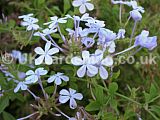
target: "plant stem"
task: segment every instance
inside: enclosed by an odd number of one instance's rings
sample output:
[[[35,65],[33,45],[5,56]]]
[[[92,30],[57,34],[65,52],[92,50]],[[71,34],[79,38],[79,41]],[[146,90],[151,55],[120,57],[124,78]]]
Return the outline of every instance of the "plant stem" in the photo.
[[[145,110],[156,120],[160,120],[160,119],[155,116],[150,110],[146,109]]]
[[[55,106],[54,108],[61,114],[65,117],[69,119],[70,119],[70,117],[64,113],[58,108]]]
[[[49,39],[53,42],[53,45],[59,49],[59,50],[63,52],[63,49],[59,47],[57,43],[54,41],[50,35],[48,35]]]
[[[31,114],[25,117],[17,119],[18,120],[24,120],[29,118],[39,113],[38,111],[36,112]]]
[[[33,92],[28,89],[26,90],[33,96],[35,100],[38,100],[40,98],[36,96]]]
[[[133,46],[129,47],[129,48],[122,51],[113,55],[113,56],[117,56],[118,55],[126,52],[136,47],[134,44]]]
[[[63,34],[62,33],[60,28],[58,24],[57,26],[58,30],[62,39],[64,42],[65,44],[66,42],[66,40]]]
[[[46,100],[47,102],[48,98],[47,95],[42,84],[42,82],[40,78],[39,77],[38,82],[42,90],[44,97]]]
[[[131,16],[129,16],[124,26],[124,29],[126,27],[129,22],[129,21],[131,18]]]
[[[55,85],[55,90],[54,88],[53,96],[57,95],[56,94],[57,89],[57,85]]]
[[[120,26],[122,23],[122,4],[120,4],[119,15]]]
[[[135,31],[137,25],[137,21],[135,21],[134,24],[132,31],[131,38],[130,36],[130,41],[129,48],[132,44],[132,41]]]

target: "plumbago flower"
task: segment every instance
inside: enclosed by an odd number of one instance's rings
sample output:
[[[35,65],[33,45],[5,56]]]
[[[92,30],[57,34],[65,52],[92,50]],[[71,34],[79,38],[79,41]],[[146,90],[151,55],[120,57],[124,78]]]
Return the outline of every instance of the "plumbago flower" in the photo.
[[[103,59],[103,51],[102,51],[98,49],[99,50],[96,50],[94,55],[93,56],[93,57],[96,62],[95,66],[98,68],[100,76],[102,79],[107,79],[108,77],[108,73],[104,66],[111,67],[113,64],[113,58],[110,56],[108,56]],[[91,73],[87,74],[91,77],[95,75],[92,75]]]
[[[40,77],[40,76],[45,75],[49,72],[46,70],[43,69],[45,68],[37,68],[35,71],[35,72],[32,70],[30,70],[26,72],[26,76],[29,76],[25,78],[25,83],[28,84],[36,83]]]
[[[139,46],[144,47],[150,50],[153,50],[157,45],[157,37],[158,36],[148,37],[149,35],[149,31],[143,30],[140,35],[138,35],[135,39],[135,43],[134,44],[135,46]]]
[[[42,64],[43,60],[45,60],[45,62],[47,65],[51,65],[53,62],[52,55],[59,52],[59,49],[57,48],[51,48],[50,50],[51,44],[51,43],[52,42],[48,41],[45,46],[45,50],[44,50],[40,47],[35,48],[34,52],[35,51],[38,55],[41,55],[36,59],[35,60],[35,65],[39,65]]]
[[[117,36],[117,39],[124,39],[125,37],[125,31],[126,33],[125,29],[119,29]]]
[[[16,85],[18,86],[14,89],[14,93],[17,93],[20,89],[23,90],[27,90],[28,87],[25,82],[20,82]]]
[[[94,9],[94,5],[88,2],[92,0],[74,0],[72,4],[74,7],[80,7],[79,10],[81,14],[84,14],[86,12],[86,8],[90,11],[92,11]]]
[[[93,75],[96,75],[98,72],[98,68],[93,65],[97,62],[93,60],[90,56],[90,55],[89,51],[82,51],[82,59],[79,57],[74,57],[71,59],[71,63],[76,66],[82,66],[78,69],[77,73],[78,77],[84,77],[86,72],[87,72],[87,71]]]
[[[67,22],[66,18],[59,18],[56,16],[52,17],[50,17],[51,21],[43,24],[45,25],[49,25],[49,28],[52,29],[56,28],[58,23],[66,23]]]
[[[69,77],[64,75],[64,73],[62,73],[58,72],[58,73],[54,75],[49,78],[48,78],[47,82],[50,83],[55,82],[56,85],[60,85],[62,82],[62,80],[66,82],[69,81]]]
[[[83,99],[83,95],[80,93],[76,93],[76,90],[69,88],[69,91],[65,89],[62,89],[59,94],[60,94],[59,98],[59,102],[63,104],[67,102],[67,101],[71,101],[69,103],[69,105],[71,109],[75,109],[77,107],[77,103],[76,103],[75,99],[78,100],[82,100]]]
[[[24,21],[20,23],[22,24],[20,25],[27,27],[26,29],[27,31],[34,30],[38,30],[40,28],[39,25],[36,24],[39,20],[30,16],[34,15],[33,14],[29,14],[27,15],[19,16],[19,18],[23,18]]]

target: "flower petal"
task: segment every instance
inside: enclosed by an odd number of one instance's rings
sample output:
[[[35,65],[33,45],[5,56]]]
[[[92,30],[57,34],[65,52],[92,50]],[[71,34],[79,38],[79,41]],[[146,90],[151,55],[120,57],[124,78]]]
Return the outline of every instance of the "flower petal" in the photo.
[[[69,81],[69,77],[64,75],[60,76],[59,76],[62,80],[67,81],[65,82]]]
[[[87,65],[87,68],[90,73],[95,75],[96,74],[98,73],[98,68],[92,65]]]
[[[111,67],[113,64],[113,58],[110,56],[108,56],[104,59],[103,59],[101,63],[103,63],[101,64],[109,67]]]
[[[71,109],[75,109],[77,106],[77,104],[74,98],[70,98],[70,107]]]
[[[14,93],[17,93],[19,91],[20,87],[21,87],[19,83],[18,83],[17,87],[14,89]]]
[[[94,9],[94,5],[90,3],[85,3],[86,6],[89,11],[93,10]]]
[[[35,59],[35,65],[39,65],[42,64],[42,63],[44,59],[44,55],[43,55],[39,56],[39,57]]]
[[[67,89],[62,89],[59,94],[62,95],[69,96],[70,95],[69,91],[65,90]]]
[[[72,2],[72,5],[75,7],[77,7],[81,5],[82,3],[82,1],[80,0],[76,0]]]
[[[47,65],[51,65],[53,62],[53,60],[51,56],[50,55],[46,55],[45,58],[45,62]]]
[[[44,70],[44,68],[38,68],[35,70],[35,74],[40,75],[45,75],[49,72],[46,70]]]
[[[37,47],[33,50],[37,53],[35,54],[40,54],[41,55],[46,53],[44,51],[41,47]]]
[[[50,49],[47,53],[48,55],[52,55],[59,52],[59,49],[57,48],[54,48]]]
[[[86,65],[84,65],[80,67],[77,72],[78,77],[84,77],[84,76],[86,72]]]
[[[61,103],[65,103],[71,98],[68,96],[64,96],[60,95],[59,98],[59,102]]]
[[[77,91],[71,88],[69,88],[70,97],[71,96],[73,96],[76,92]]]
[[[50,83],[51,83],[55,80],[56,76],[55,75],[51,76],[50,78],[48,78],[47,82]]]
[[[46,52],[50,49],[51,45],[51,43],[52,42],[48,41],[45,46],[45,52]]]
[[[78,100],[82,100],[83,99],[83,95],[81,93],[77,93],[72,96],[72,97]]]
[[[33,70],[30,70],[26,72],[26,75],[31,75],[35,74]]]
[[[82,58],[85,60],[89,59],[90,55],[89,51],[82,51]]]
[[[62,82],[62,80],[58,77],[56,77],[55,82],[56,85],[60,85]]]
[[[100,77],[103,79],[107,79],[108,77],[108,73],[106,69],[102,66],[99,68],[100,72]]]
[[[84,4],[82,4],[79,9],[80,13],[83,14],[86,12],[86,8]]]
[[[81,58],[77,57],[73,57],[71,60],[71,63],[76,66],[79,66],[83,64],[83,62]]]

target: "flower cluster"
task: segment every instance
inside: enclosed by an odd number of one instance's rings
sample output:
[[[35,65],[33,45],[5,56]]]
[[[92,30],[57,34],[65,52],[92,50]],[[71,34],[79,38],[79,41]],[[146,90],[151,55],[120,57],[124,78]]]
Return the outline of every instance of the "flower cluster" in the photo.
[[[90,11],[94,9],[94,5],[90,3],[90,0],[74,0],[71,4],[75,7],[79,7],[79,10],[82,16],[70,15],[66,15],[60,19],[56,16],[50,17],[50,21],[43,24],[47,28],[41,29],[37,32],[34,33],[34,36],[39,36],[45,43],[44,50],[40,47],[35,47],[34,51],[38,56],[35,60],[35,70],[28,70],[23,78],[26,80],[22,81],[16,80],[16,86],[14,90],[15,93],[21,90],[26,90],[33,95],[33,96],[37,101],[37,97],[29,90],[29,86],[33,84],[39,84],[43,93],[46,102],[48,102],[50,95],[47,94],[43,86],[42,78],[45,77],[44,82],[50,85],[54,82],[54,86],[55,90],[52,98],[56,101],[54,104],[55,105],[63,104],[69,102],[69,108],[74,109],[78,107],[76,100],[82,100],[84,96],[73,89],[69,88],[69,91],[65,89],[60,90],[58,97],[56,96],[57,87],[61,87],[63,81],[70,82],[70,77],[66,76],[64,71],[60,72],[56,71],[56,74],[50,75],[51,71],[49,67],[53,65],[53,55],[57,53],[62,54],[68,55],[72,54],[71,63],[72,66],[80,66],[76,72],[78,74],[73,77],[83,78],[86,74],[89,77],[101,76],[96,78],[100,79],[107,80],[111,71],[111,69],[114,65],[114,60],[113,58],[117,55],[124,53],[138,46],[152,50],[157,46],[157,36],[149,37],[149,31],[143,30],[139,35],[135,37],[134,45],[120,52],[116,52],[116,48],[117,40],[124,39],[127,31],[122,27],[117,31],[107,29],[104,21],[98,20],[86,13],[86,9]],[[129,12],[129,19],[133,18],[136,23],[142,19],[141,13],[145,13],[143,7],[139,6],[136,1],[130,1],[130,2],[119,0],[121,1],[116,1],[112,0],[112,4],[124,4],[132,7],[133,10]],[[27,31],[33,31],[40,29],[39,25],[37,25],[38,19],[32,17],[34,14],[29,14],[18,17],[24,20],[21,25],[26,27]],[[67,35],[65,36],[62,31],[61,25],[66,23],[70,20],[74,23],[73,28],[65,28]],[[60,38],[63,42],[62,45],[56,41],[52,35],[56,34],[59,33]],[[54,108],[68,119],[76,119],[67,116],[55,106],[52,106],[50,109]],[[13,76],[9,73],[5,71],[2,72],[7,76],[15,80]],[[44,62],[49,69],[39,66]],[[134,33],[135,27],[134,28],[131,37],[130,41],[132,45],[132,38],[134,37]],[[16,58],[16,54],[20,54],[16,51],[13,51],[13,54],[17,60],[21,58]],[[56,103],[57,98],[60,103]]]

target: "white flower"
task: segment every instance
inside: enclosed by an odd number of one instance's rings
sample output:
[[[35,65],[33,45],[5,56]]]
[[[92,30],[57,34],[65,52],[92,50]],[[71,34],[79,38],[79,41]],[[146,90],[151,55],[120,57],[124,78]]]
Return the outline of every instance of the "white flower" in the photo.
[[[111,42],[107,42],[106,46],[108,47],[108,52],[110,53],[114,53],[115,51],[116,46],[114,41],[109,41]]]
[[[84,14],[86,12],[86,8],[90,11],[92,11],[94,9],[94,5],[88,2],[91,0],[74,0],[72,4],[74,7],[80,7],[79,10],[81,14]]]
[[[69,82],[69,77],[65,76],[64,73],[59,73],[58,71],[58,73],[50,77],[47,82],[50,83],[55,82],[56,85],[60,85],[62,82],[62,80],[67,82],[68,80]]]
[[[57,32],[57,29],[49,29],[47,28],[42,31],[44,35],[44,36],[49,35],[53,33]]]
[[[14,93],[16,93],[20,90],[19,89],[23,90],[27,90],[27,84],[26,86],[25,82],[20,82],[16,85],[18,86],[14,89]]]
[[[65,18],[59,18],[56,16],[52,17],[50,17],[51,21],[43,24],[45,25],[49,25],[49,28],[52,29],[56,28],[57,27],[57,23],[66,23],[67,22],[66,18],[67,20],[66,16]]]
[[[71,101],[69,103],[71,109],[75,109],[77,107],[77,103],[76,103],[75,99],[80,100],[84,99],[83,98],[83,95],[80,93],[76,93],[76,90],[69,88],[69,91],[68,91],[65,89],[63,89],[60,91],[59,102],[63,104],[67,102],[67,101]]]
[[[26,76],[29,76],[25,78],[25,83],[28,84],[36,83],[38,80],[40,76],[45,75],[49,72],[46,70],[43,69],[45,68],[37,68],[35,71],[35,72],[32,70],[30,70],[26,72]]]
[[[52,43],[48,41],[45,46],[45,50],[44,50],[40,47],[35,48],[34,52],[35,51],[37,54],[41,55],[36,59],[35,60],[35,65],[40,65],[43,61],[45,58],[45,62],[47,65],[51,65],[53,62],[52,55],[59,52],[59,49],[57,48],[51,48],[50,50],[51,44]]]
[[[143,18],[142,17],[141,13],[137,10],[133,10],[131,12],[130,10],[130,15],[135,21],[139,21]]]
[[[71,59],[71,63],[76,66],[82,66],[78,69],[77,73],[78,77],[84,77],[84,76],[87,70],[88,71],[92,74],[95,75],[98,73],[98,70],[94,65],[96,61],[92,60],[90,56],[90,53],[87,51],[82,51],[82,58],[84,59],[82,59],[79,57],[74,57]]]
[[[126,33],[125,29],[119,29],[117,36],[117,39],[123,38],[121,39],[125,38],[125,31]]]
[[[29,17],[31,18],[25,19],[22,23],[21,21],[21,25],[27,27],[27,29],[28,31],[33,30],[38,30],[39,29],[39,25],[35,24],[38,22],[38,19],[34,18]]]
[[[97,62],[95,66],[98,68],[100,75],[101,78],[103,79],[107,79],[108,77],[108,73],[105,67],[103,66],[111,67],[113,65],[113,61],[112,57],[108,56],[103,59],[103,51],[102,51],[98,49],[95,51],[95,55],[93,55],[93,59]],[[87,74],[91,77],[94,76],[90,73]]]
[[[33,13],[30,13],[30,14],[19,16],[18,18],[25,20],[25,21],[29,19],[33,16]]]

